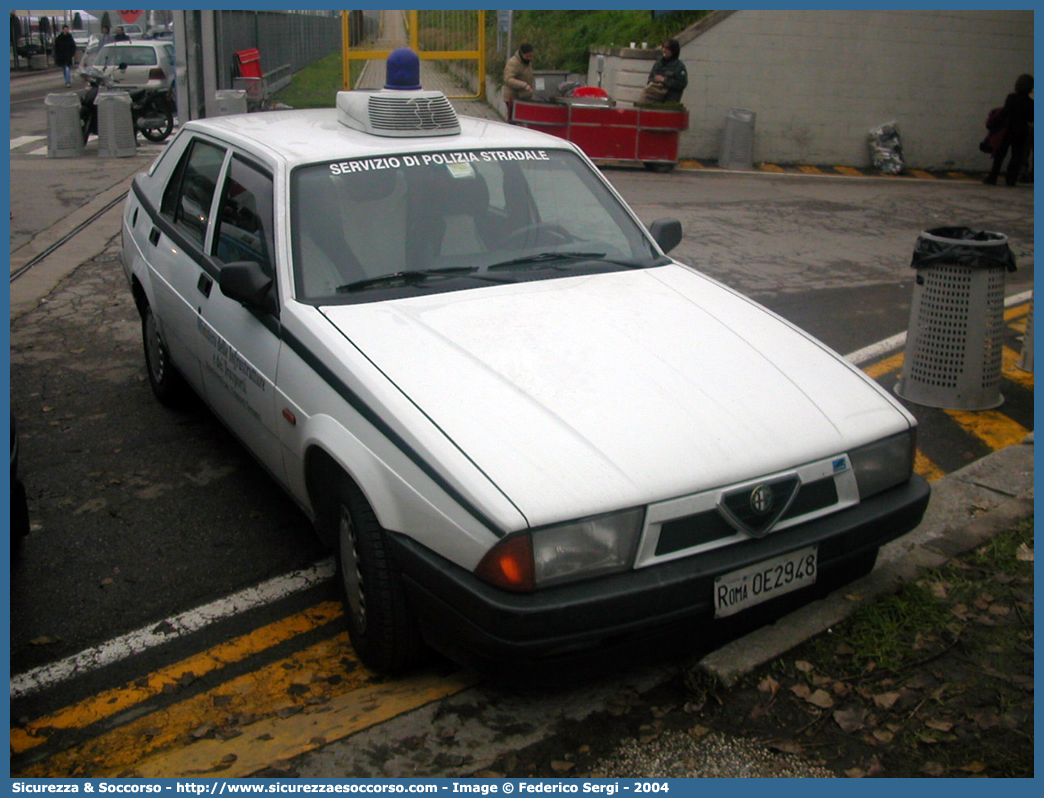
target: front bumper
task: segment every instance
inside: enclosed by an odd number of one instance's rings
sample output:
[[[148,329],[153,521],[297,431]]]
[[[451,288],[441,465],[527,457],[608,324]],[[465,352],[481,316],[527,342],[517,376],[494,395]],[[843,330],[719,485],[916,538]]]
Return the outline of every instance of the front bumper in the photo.
[[[715,577],[814,544],[818,544],[818,584],[839,585],[861,574],[846,578],[846,571],[888,542],[912,530],[920,522],[928,503],[931,488],[923,478],[916,476],[907,483],[840,512],[768,536],[651,567],[526,594],[509,593],[483,583],[473,575],[404,536],[392,535],[411,604],[427,643],[457,660],[484,671],[509,662],[512,668],[529,663],[547,662],[585,650],[640,640],[657,631],[697,626],[713,619],[712,589]],[[788,599],[784,596],[739,614],[744,615]]]

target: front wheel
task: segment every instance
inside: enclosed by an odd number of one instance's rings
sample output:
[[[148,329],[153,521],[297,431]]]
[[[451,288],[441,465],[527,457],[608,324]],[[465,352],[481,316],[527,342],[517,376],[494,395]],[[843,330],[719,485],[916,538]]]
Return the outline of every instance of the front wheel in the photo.
[[[346,608],[346,618],[351,642],[361,661],[370,668],[383,673],[398,673],[418,662],[423,651],[423,644],[416,621],[408,605],[401,574],[390,547],[387,534],[380,526],[372,509],[360,490],[343,476],[338,484],[335,517],[338,545],[337,568]]]
[[[172,133],[174,124],[173,115],[169,110],[158,110],[152,109],[144,116],[138,120],[138,128],[144,137],[151,142],[158,143],[163,141]]]
[[[187,385],[170,361],[168,352],[160,334],[156,318],[150,306],[146,305],[142,317],[142,327],[143,347],[148,375],[151,387],[158,400],[165,405],[174,407],[181,404],[187,392]]]

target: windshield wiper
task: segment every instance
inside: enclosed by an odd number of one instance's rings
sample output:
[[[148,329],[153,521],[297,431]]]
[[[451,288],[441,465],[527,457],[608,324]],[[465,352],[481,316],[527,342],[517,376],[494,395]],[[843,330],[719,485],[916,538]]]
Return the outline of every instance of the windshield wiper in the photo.
[[[530,264],[540,266],[562,260],[593,260],[631,267],[635,268],[636,264],[607,259],[605,252],[555,251],[550,251],[542,253],[524,256],[497,263],[489,266],[486,270],[497,270]]]
[[[359,280],[340,286],[335,290],[339,293],[346,293],[380,287],[393,287],[399,285],[415,285],[433,277],[443,276],[444,277],[470,274],[477,271],[477,267],[459,266],[449,266],[440,268],[417,270],[408,270]]]

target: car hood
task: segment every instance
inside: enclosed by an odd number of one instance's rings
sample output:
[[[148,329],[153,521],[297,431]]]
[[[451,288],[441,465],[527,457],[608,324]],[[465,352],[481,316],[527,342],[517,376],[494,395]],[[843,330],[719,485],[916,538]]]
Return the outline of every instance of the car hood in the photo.
[[[324,307],[322,311],[518,508],[533,527],[683,495],[777,472],[907,428],[910,419],[884,392],[824,346],[752,302],[691,269],[674,264],[651,269],[529,282],[374,303]]]

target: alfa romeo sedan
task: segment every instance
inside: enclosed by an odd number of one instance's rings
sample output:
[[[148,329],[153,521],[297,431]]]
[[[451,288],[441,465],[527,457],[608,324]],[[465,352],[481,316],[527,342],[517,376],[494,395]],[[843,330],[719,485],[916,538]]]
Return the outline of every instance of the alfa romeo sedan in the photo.
[[[878,386],[824,345],[736,292],[666,255],[683,235],[677,220],[658,220],[646,228],[588,159],[572,143],[521,128],[463,117],[436,91],[340,92],[335,109],[241,115],[188,122],[148,172],[137,177],[124,209],[122,262],[140,314],[148,379],[160,402],[175,403],[188,388],[198,394],[296,501],[337,555],[350,636],[360,658],[378,671],[397,672],[416,662],[427,644],[477,668],[559,661],[578,652],[610,649],[661,632],[695,637],[725,617],[778,607],[872,569],[878,547],[918,525],[929,498],[928,484],[912,472],[916,421]]]

